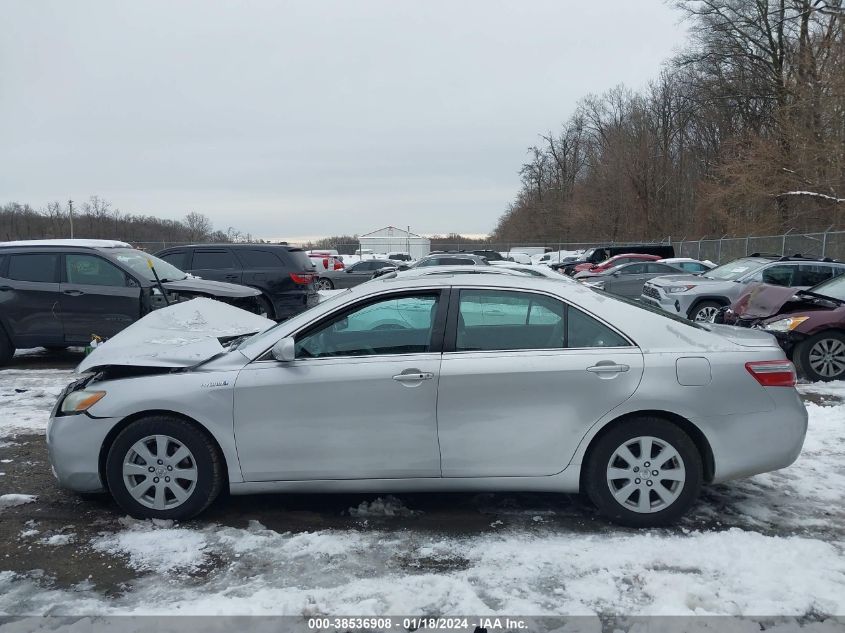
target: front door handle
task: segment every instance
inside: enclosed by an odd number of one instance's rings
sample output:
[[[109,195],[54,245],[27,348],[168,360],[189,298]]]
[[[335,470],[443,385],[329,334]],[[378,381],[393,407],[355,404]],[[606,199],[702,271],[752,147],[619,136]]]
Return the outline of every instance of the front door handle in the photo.
[[[80,296],[84,294],[84,292],[80,290],[64,290],[63,293],[64,294],[71,296]]]
[[[429,380],[433,378],[434,374],[430,372],[421,372],[417,370],[412,370],[413,372],[403,373],[393,376],[393,380],[401,382],[414,382],[418,381]]]
[[[610,361],[602,361],[593,366],[586,368],[586,371],[593,373],[619,373],[626,372],[631,368],[627,365],[623,364],[617,364]]]

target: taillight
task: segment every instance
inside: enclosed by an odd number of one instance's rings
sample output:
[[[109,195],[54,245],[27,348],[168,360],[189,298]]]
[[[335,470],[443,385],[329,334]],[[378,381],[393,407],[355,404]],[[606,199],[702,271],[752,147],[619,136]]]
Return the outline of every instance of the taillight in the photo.
[[[326,270],[330,269],[329,268],[329,259],[330,258],[327,257],[323,258],[323,268]]]
[[[290,273],[290,277],[294,283],[302,285],[307,285],[313,282],[316,276],[315,274],[309,273]]]
[[[345,266],[343,262],[339,260],[334,260],[334,270],[340,270],[344,269]]]
[[[757,380],[760,385],[767,387],[794,387],[796,383],[796,374],[793,364],[787,360],[771,360],[769,361],[757,361],[745,363],[745,366],[749,373]]]

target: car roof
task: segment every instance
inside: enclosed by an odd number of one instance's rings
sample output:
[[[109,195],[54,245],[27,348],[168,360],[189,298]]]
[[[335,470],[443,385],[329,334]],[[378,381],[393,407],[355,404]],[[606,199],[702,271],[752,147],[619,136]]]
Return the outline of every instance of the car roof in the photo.
[[[254,249],[259,248],[282,249],[289,252],[300,251],[304,251],[301,247],[294,246],[283,244],[249,243],[202,243],[198,244],[183,244],[162,249],[160,252],[182,248],[225,248],[242,249],[247,248]]]
[[[114,240],[92,239],[44,239],[40,240],[21,240],[4,242],[0,242],[0,248],[12,247],[16,248],[25,247],[66,247],[99,248],[133,248],[130,243]]]
[[[516,270],[502,266],[488,267],[451,265],[445,266],[414,268],[405,271],[401,271],[389,278],[400,280],[419,277],[440,276],[444,276],[452,278],[456,276],[468,276],[489,275],[493,276],[506,275],[524,277],[528,276]]]

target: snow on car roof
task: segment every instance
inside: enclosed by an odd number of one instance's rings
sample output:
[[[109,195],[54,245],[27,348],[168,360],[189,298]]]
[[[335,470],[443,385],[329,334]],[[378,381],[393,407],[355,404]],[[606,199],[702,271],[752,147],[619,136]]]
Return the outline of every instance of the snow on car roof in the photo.
[[[82,247],[105,248],[132,248],[131,244],[122,241],[98,239],[43,239],[41,240],[21,240],[4,242],[0,242],[0,247],[33,246],[71,246]]]

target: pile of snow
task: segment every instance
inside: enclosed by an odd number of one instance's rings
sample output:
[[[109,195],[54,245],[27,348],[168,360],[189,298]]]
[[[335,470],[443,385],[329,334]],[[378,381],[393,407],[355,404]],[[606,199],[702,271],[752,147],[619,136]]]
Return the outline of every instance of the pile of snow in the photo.
[[[67,384],[78,378],[69,370],[38,369],[22,370],[0,370],[0,437],[14,436],[19,433],[45,432],[49,414],[58,397]]]
[[[0,510],[29,503],[35,502],[37,498],[37,495],[9,493],[11,494],[6,494],[0,495]]]
[[[411,516],[418,513],[407,508],[401,500],[391,495],[382,498],[380,497],[370,502],[363,501],[356,507],[351,507],[347,510],[350,516],[361,518],[372,517],[394,517],[399,516],[404,517]]]
[[[128,557],[128,565],[136,570],[163,573],[174,570],[183,571],[193,571],[201,567],[206,557],[206,539],[201,532],[184,528],[170,527],[169,521],[163,528],[154,523],[129,519],[121,521],[127,526],[127,530],[114,534],[104,534],[94,539],[91,543],[92,548],[99,552]]]

